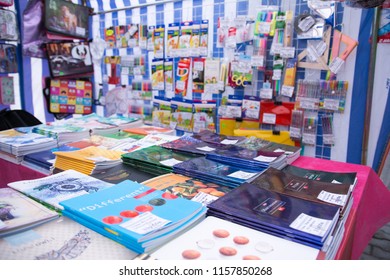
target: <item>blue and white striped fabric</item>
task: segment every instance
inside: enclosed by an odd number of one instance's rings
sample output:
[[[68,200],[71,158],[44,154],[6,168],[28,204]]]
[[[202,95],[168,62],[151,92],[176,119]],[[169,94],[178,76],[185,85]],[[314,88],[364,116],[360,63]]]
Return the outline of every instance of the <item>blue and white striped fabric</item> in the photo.
[[[357,48],[350,56],[337,76],[339,80],[344,80],[349,82],[346,108],[344,114],[334,114],[334,120],[336,143],[332,148],[319,145],[315,147],[305,147],[305,155],[325,157],[335,160],[361,163],[363,129],[366,98],[368,69],[370,46],[369,40],[373,15],[373,9],[359,9],[343,6],[342,12],[338,14],[342,19],[343,32],[353,38],[359,40],[359,44]],[[132,23],[141,23],[149,25],[166,24],[188,20],[208,19],[213,31],[209,33],[210,54],[219,57],[223,57],[223,50],[216,48],[216,25],[218,17],[225,16],[233,18],[238,15],[257,15],[256,7],[262,1],[242,0],[186,0],[182,1],[128,0],[90,0],[86,2],[97,12],[128,7],[136,8],[93,16],[91,25],[93,37],[99,36],[103,37],[103,27]],[[375,166],[378,162],[378,154],[383,145],[376,145],[380,142],[387,141],[388,131],[384,117],[389,117],[388,86],[390,58],[388,45],[379,45],[376,72],[368,154],[368,165]],[[42,93],[42,78],[49,76],[48,64],[46,60],[24,57],[21,64],[23,71],[20,75],[21,88],[16,87],[17,92],[21,92],[17,98],[17,103],[10,108],[23,108],[31,112],[39,119],[44,122],[53,120],[53,116],[47,112],[45,103]],[[307,2],[302,0],[264,0],[262,5],[276,5],[281,6],[283,10],[294,9],[296,15],[308,11]],[[110,72],[109,68],[95,67],[95,87],[103,83],[103,76]],[[106,50],[106,55],[117,55],[132,54],[132,49]],[[20,16],[28,0],[20,0],[16,5],[17,10]],[[155,5],[137,8],[138,4],[155,3]],[[104,112],[102,106],[97,106],[96,112],[100,114]],[[314,78],[311,73],[305,72],[305,78]],[[113,86],[105,86],[104,91]],[[72,2],[81,4],[81,0]]]

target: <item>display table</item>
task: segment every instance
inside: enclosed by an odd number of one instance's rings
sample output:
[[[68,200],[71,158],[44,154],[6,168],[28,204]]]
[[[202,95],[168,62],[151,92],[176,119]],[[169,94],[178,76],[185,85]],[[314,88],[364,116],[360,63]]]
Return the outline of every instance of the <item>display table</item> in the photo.
[[[386,224],[390,222],[390,192],[383,183],[378,176],[370,167],[327,160],[313,158],[302,156],[293,163],[293,165],[304,168],[334,172],[357,172],[357,184],[354,189],[353,196],[354,200],[352,208],[345,225],[345,234],[335,259],[359,259],[364,250],[377,230]],[[41,178],[47,175],[45,175],[20,165],[16,165],[7,161],[0,159],[0,187],[6,187],[8,183],[14,181]]]
[[[336,256],[336,259],[359,259],[364,250],[377,230],[386,224],[390,222],[390,192],[383,183],[375,172],[369,167],[361,165],[345,163],[340,162],[301,156],[292,165],[308,169],[319,170],[334,172],[357,172],[357,184],[353,192],[353,198],[354,200],[352,208],[345,225],[345,230],[344,237]]]

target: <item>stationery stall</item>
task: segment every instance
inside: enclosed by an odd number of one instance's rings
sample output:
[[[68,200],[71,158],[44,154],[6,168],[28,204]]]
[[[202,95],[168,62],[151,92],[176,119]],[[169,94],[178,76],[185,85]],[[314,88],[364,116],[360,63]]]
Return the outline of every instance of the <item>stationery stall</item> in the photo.
[[[0,126],[0,185],[0,197],[22,204],[13,192],[21,193],[50,209],[48,219],[62,218],[72,231],[81,225],[84,234],[91,230],[105,241],[96,241],[108,248],[110,238],[128,249],[131,253],[119,249],[107,258],[174,259],[281,259],[359,259],[373,234],[390,220],[390,192],[379,177],[384,170],[389,148],[390,76],[389,19],[390,1],[244,0],[28,0],[14,1],[0,1],[0,25],[3,31],[0,36]],[[7,231],[17,219],[0,219],[0,247],[4,246],[0,258],[29,258],[36,253],[42,260],[54,257],[41,248],[23,255],[5,237],[38,226],[44,219]],[[229,240],[226,231],[205,233],[211,223],[245,235]],[[86,245],[79,250],[57,255],[66,259],[90,258]],[[13,123],[5,116],[17,110],[23,125]],[[202,232],[205,237],[193,244],[191,240]],[[194,246],[186,250],[178,249],[183,242]],[[48,234],[56,234],[45,219]],[[86,243],[91,241],[84,235],[76,235]],[[254,244],[248,242],[252,240],[267,240]]]

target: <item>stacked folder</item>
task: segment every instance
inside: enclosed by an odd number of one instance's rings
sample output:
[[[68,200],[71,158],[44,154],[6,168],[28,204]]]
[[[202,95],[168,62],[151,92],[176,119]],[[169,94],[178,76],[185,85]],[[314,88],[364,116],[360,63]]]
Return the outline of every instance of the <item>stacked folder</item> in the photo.
[[[91,146],[86,148],[78,150],[65,152],[61,151],[53,152],[56,156],[54,167],[63,170],[67,170],[72,169],[88,175],[94,174],[122,163],[121,156],[123,153],[122,151],[110,150],[105,149],[94,146]]]
[[[183,152],[201,155],[206,155],[209,153],[214,151],[219,145],[211,143],[208,143],[203,141],[187,135],[185,135],[181,137],[173,141],[172,141],[159,145],[165,148],[173,150],[179,152]]]
[[[271,152],[259,150],[253,150],[242,147],[235,145],[228,145],[224,146],[217,147],[211,152],[206,155],[208,159],[228,164],[233,165],[239,168],[244,168],[252,170],[256,172],[260,172],[271,166],[280,169],[287,165],[285,152]]]
[[[332,234],[338,221],[340,208],[338,206],[315,202],[290,196],[280,193],[273,192],[249,183],[245,183],[233,190],[217,200],[208,205],[208,215],[217,217],[228,220],[247,227],[290,240],[319,249],[323,249],[327,248],[332,238]]]
[[[122,155],[122,159],[124,163],[140,169],[140,170],[148,172],[156,175],[160,175],[172,172],[173,167],[177,164],[199,156],[187,153],[183,153],[177,152],[158,146],[152,146],[143,149],[128,153]]]
[[[257,177],[260,173],[251,170],[240,168],[211,160],[204,157],[199,157],[177,164],[173,166],[173,172],[176,173],[214,183],[230,187],[237,187],[243,183],[252,180]]]
[[[6,156],[7,154],[11,157],[15,157],[20,162],[23,156],[30,153],[41,151],[51,148],[57,147],[57,141],[53,138],[38,134],[32,132],[22,133],[14,129],[8,129],[10,130],[0,131],[0,149]]]

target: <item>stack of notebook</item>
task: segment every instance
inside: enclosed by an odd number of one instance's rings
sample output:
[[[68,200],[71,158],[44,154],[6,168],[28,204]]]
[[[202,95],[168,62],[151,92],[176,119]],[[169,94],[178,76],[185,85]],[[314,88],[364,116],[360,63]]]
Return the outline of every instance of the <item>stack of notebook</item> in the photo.
[[[236,145],[242,147],[253,150],[258,150],[266,152],[284,152],[286,156],[286,160],[287,164],[291,164],[293,162],[298,158],[299,158],[301,152],[301,148],[300,147],[283,144],[269,141],[252,136],[250,136],[244,140],[237,143]]]
[[[19,233],[30,229],[36,226],[58,218],[58,214],[54,211],[47,208],[23,194],[11,188],[0,188],[0,238],[13,234]]]
[[[168,196],[162,191],[156,190],[135,182],[128,180],[123,181],[123,182],[101,191],[91,194],[74,198],[59,203],[64,207],[63,215],[68,217],[93,230],[117,242],[138,253],[150,252],[178,235],[205,217],[207,208],[200,203],[177,197]]]
[[[177,164],[188,160],[199,156],[187,153],[183,153],[177,152],[158,146],[152,146],[143,149],[128,153],[122,155],[122,159],[124,163],[140,169],[140,170],[148,172],[152,174],[159,175],[168,173],[172,172],[173,167]]]
[[[48,136],[55,139],[58,143],[58,145],[62,145],[66,143],[76,141],[88,137],[90,133],[89,129],[74,125],[62,122],[53,122],[50,124],[41,124],[32,128],[32,131],[36,133]]]
[[[243,183],[250,181],[260,174],[251,170],[240,168],[211,160],[204,157],[199,157],[174,165],[173,168],[174,173],[181,174],[190,177],[201,179],[205,181],[214,183],[230,187],[237,187]]]
[[[181,197],[195,201],[197,201],[207,205],[213,201],[224,195],[232,190],[232,188],[214,183],[212,183],[193,178],[178,174],[172,173],[168,173],[170,174],[161,175],[147,180],[142,182],[142,184],[155,189],[161,190],[170,195],[175,196]]]
[[[201,155],[206,155],[215,150],[219,145],[211,143],[208,143],[190,136],[185,135],[181,137],[176,140],[159,145],[165,148],[180,152],[184,152],[189,153]]]
[[[202,141],[208,143],[216,145],[236,145],[244,141],[246,141],[247,138],[243,136],[230,136],[218,134],[214,132],[212,132],[208,130],[204,130],[200,132],[192,135],[192,137]]]
[[[90,194],[112,186],[112,184],[96,179],[92,177],[73,170],[68,170],[56,174],[41,178],[30,180],[25,180],[8,183],[9,187],[18,191],[30,197],[44,205],[59,212],[63,209],[59,204],[59,202],[78,196]]]
[[[347,217],[353,201],[352,198],[350,184],[345,184],[339,183],[335,184],[322,181],[312,180],[294,175],[290,173],[286,172],[270,167],[258,177],[254,179],[251,183],[252,184],[270,191],[279,193],[319,203],[322,203],[339,206],[340,208],[340,217]]]
[[[285,152],[271,152],[259,150],[253,150],[242,147],[235,145],[228,145],[226,146],[216,147],[216,149],[206,155],[206,157],[212,160],[236,166],[236,167],[249,169],[258,172],[262,171],[271,166],[280,169],[287,165]]]
[[[122,163],[121,155],[124,153],[121,151],[113,150],[109,150],[94,146],[90,146],[83,149],[71,151],[59,151],[53,152],[56,156],[54,167],[63,170],[67,170],[72,169],[88,175],[90,175],[94,173],[98,173],[104,170],[120,164]]]
[[[26,133],[22,133],[13,128],[8,130],[0,131],[0,145],[1,157],[7,160],[7,156],[14,159],[14,162],[20,163],[24,155],[35,152],[46,150],[52,148],[57,147],[57,141],[50,137],[31,132]],[[4,157],[1,155],[4,154]]]
[[[318,249],[324,249],[328,246],[332,239],[332,233],[338,221],[340,209],[339,206],[315,202],[298,198],[280,193],[273,192],[249,183],[245,183],[208,205],[208,214],[213,216],[232,221],[238,224],[293,241]]]

